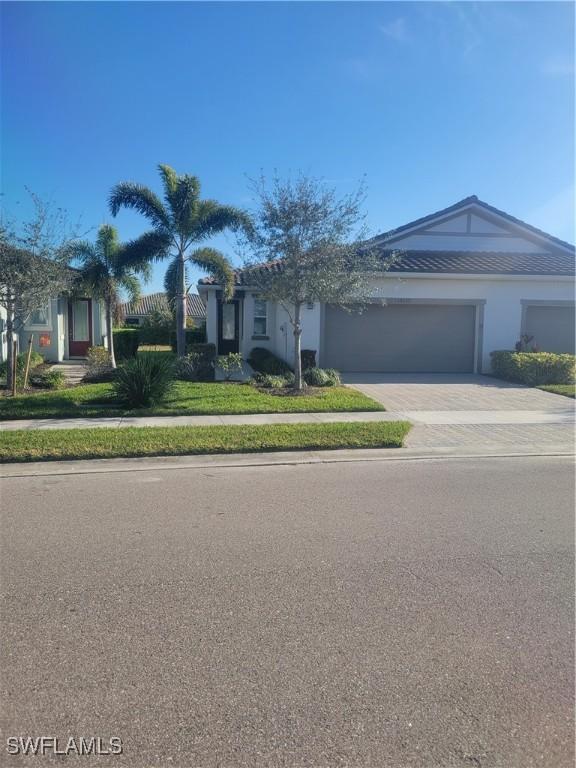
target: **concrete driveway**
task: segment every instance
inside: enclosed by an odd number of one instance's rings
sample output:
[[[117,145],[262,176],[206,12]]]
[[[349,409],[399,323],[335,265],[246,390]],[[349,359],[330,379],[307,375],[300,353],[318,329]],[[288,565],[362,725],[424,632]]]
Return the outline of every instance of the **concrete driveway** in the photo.
[[[539,390],[505,382],[488,376],[464,374],[391,374],[369,373],[343,373],[343,381],[383,404],[391,411],[553,411],[575,410],[573,400]]]

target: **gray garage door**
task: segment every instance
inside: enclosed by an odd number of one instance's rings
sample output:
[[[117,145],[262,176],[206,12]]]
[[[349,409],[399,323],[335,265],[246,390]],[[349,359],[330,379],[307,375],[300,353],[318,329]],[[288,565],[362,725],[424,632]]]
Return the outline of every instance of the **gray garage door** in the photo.
[[[471,305],[439,305],[390,304],[386,305],[368,305],[361,314],[349,313],[335,306],[327,306],[325,316],[323,365],[343,371],[370,372],[409,372],[462,373],[473,372],[474,364],[475,318],[476,307]]]
[[[574,306],[558,306],[528,305],[526,309],[525,328],[524,332],[534,337],[534,342],[542,351],[575,353],[575,311]]]

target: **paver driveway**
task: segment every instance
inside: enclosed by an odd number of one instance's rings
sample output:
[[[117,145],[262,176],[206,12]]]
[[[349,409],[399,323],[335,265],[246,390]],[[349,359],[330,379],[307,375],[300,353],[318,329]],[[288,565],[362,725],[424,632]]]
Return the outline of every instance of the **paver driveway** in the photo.
[[[410,374],[366,374],[350,373],[343,375],[343,380],[384,405],[389,412],[395,412],[415,423],[405,445],[412,448],[460,448],[464,450],[473,448],[514,449],[520,448],[548,452],[572,452],[574,448],[574,400],[538,390],[508,383],[490,377],[477,375]]]
[[[471,410],[486,411],[561,411],[574,409],[574,400],[516,384],[511,384],[488,376],[464,374],[390,374],[368,373],[343,373],[343,382],[352,385],[367,395],[380,402],[390,411],[467,411]]]

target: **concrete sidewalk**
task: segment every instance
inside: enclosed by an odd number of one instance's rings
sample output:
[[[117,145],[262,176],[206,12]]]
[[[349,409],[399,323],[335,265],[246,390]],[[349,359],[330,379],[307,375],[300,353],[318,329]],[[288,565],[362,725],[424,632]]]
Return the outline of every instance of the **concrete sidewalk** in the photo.
[[[574,423],[574,412],[569,409],[560,409],[553,411],[399,411],[298,413],[176,416],[149,416],[145,417],[121,416],[110,418],[82,418],[13,420],[0,422],[0,431],[48,429],[65,429],[119,427],[160,427],[183,426],[246,425],[348,422],[409,421],[415,424],[436,425],[539,425],[560,424],[569,425]]]

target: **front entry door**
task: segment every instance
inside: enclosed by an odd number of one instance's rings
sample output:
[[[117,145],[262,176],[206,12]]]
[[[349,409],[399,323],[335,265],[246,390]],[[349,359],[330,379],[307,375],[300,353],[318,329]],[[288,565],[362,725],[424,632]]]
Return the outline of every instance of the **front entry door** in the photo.
[[[68,315],[69,351],[69,357],[82,357],[86,356],[88,349],[93,345],[92,338],[92,303],[91,299],[70,299],[68,303],[69,310]]]
[[[239,352],[239,302],[235,300],[228,302],[219,301],[218,306],[218,354],[223,355]]]

